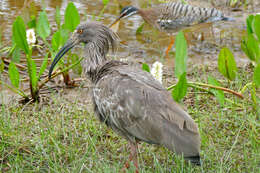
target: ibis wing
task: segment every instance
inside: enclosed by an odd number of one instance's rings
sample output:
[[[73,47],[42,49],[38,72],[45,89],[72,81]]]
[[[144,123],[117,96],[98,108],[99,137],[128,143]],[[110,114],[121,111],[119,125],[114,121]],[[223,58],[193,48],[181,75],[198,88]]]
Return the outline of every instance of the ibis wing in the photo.
[[[123,68],[117,68],[114,72],[107,75],[100,79],[93,91],[94,100],[96,104],[100,114],[107,124],[120,134],[130,140],[138,139],[150,143],[161,144],[178,153],[183,153],[184,151],[190,155],[198,153],[200,142],[197,125],[187,113],[176,103],[172,99],[169,93],[164,89],[162,85],[158,82],[148,73],[138,69],[134,69],[126,66]],[[194,144],[193,147],[189,145]]]

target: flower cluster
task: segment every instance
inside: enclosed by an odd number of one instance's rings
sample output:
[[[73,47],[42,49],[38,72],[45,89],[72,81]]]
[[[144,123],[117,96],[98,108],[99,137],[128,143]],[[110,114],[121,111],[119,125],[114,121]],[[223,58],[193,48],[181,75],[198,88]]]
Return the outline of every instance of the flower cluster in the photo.
[[[26,32],[26,36],[28,44],[31,45],[35,44],[36,42],[36,38],[34,29],[28,29]]]
[[[157,62],[153,63],[151,71],[151,73],[155,78],[156,79],[161,83],[162,83],[162,68],[163,66],[161,62],[155,61]]]

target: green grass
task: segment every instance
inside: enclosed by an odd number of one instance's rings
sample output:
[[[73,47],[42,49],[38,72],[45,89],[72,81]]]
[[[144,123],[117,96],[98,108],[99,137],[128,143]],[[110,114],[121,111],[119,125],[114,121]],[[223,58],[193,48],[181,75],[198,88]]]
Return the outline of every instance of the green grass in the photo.
[[[8,104],[1,105],[0,124],[0,172],[103,172],[120,172],[128,158],[129,151],[127,141],[99,122],[94,116],[90,105],[85,102],[89,100],[88,92],[80,88],[74,89],[66,89],[57,93],[50,94],[48,100],[43,102],[27,105],[18,104],[15,100]],[[202,146],[201,147],[201,154],[203,162],[202,167],[197,167],[184,162],[181,157],[177,157],[170,151],[162,147],[142,143],[139,147],[139,160],[140,172],[223,172],[259,172],[260,156],[259,142],[260,138],[259,134],[259,116],[253,108],[250,99],[249,92],[245,93],[245,99],[242,100],[226,93],[229,98],[242,105],[242,108],[235,106],[228,102],[222,107],[217,103],[216,99],[212,96],[193,89],[189,89],[189,93],[185,98],[184,102],[190,114],[198,124],[200,129]],[[221,79],[221,75],[213,67],[192,67],[188,74],[189,80],[200,82],[205,82],[209,74],[214,75],[219,75],[217,78]],[[235,90],[239,90],[244,86],[246,82],[250,81],[252,72],[245,69],[239,69],[239,77],[233,82],[228,82],[225,80],[221,80],[222,85]],[[133,164],[127,172],[135,172]]]

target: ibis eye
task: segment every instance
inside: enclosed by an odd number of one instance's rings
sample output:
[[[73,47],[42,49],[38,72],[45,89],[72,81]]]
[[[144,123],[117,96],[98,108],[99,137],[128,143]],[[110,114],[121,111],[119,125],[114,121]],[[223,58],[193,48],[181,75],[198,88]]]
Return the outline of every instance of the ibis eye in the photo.
[[[82,34],[84,32],[82,31],[84,30],[80,29],[76,31],[78,32],[76,33]]]

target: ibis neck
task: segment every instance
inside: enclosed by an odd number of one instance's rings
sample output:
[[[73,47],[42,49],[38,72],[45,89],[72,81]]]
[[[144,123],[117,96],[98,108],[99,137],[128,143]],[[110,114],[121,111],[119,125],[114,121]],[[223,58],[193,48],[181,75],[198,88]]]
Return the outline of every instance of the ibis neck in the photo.
[[[85,52],[86,50],[86,55],[88,55],[88,57],[85,57],[85,58],[82,63],[83,69],[85,73],[85,74],[91,81],[95,81],[96,77],[97,79],[97,74],[99,70],[106,61],[106,55],[108,51],[105,47],[99,46],[101,45],[97,46],[95,43],[89,43],[86,45]]]

